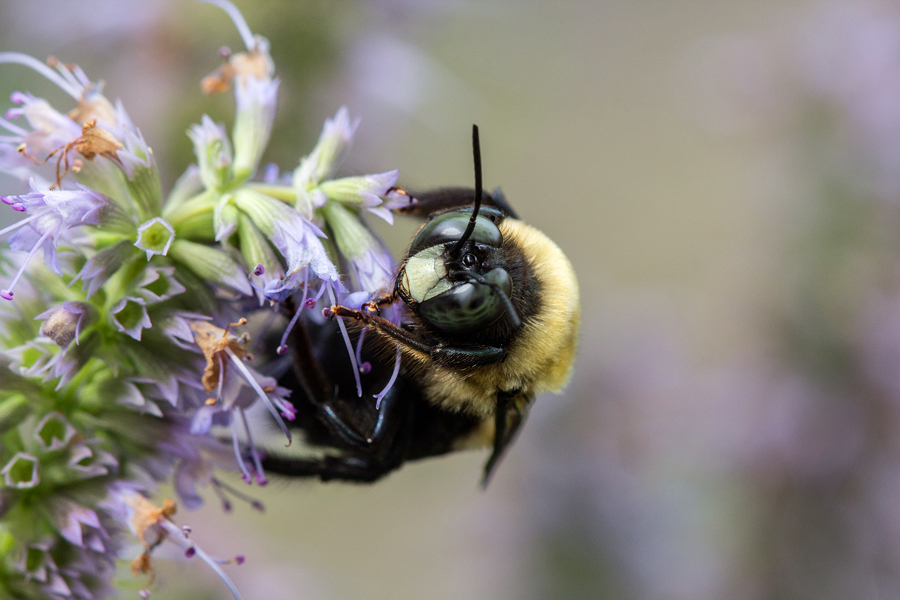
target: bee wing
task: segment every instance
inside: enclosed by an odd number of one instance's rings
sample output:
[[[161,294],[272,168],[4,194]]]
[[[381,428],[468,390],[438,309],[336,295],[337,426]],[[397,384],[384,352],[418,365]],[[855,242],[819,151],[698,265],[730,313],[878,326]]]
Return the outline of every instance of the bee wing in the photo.
[[[471,188],[457,187],[449,187],[430,190],[411,194],[418,201],[397,210],[402,213],[413,215],[427,215],[448,210],[470,207],[474,204],[475,190]],[[515,212],[509,204],[501,190],[498,188],[491,192],[483,194],[483,205],[498,209],[505,217],[518,218]]]
[[[498,399],[498,405],[495,417],[495,432],[492,452],[485,466],[481,484],[482,488],[486,488],[490,480],[505,452],[513,443],[526,419],[529,407],[533,399],[531,395],[520,395],[511,399],[502,397]]]

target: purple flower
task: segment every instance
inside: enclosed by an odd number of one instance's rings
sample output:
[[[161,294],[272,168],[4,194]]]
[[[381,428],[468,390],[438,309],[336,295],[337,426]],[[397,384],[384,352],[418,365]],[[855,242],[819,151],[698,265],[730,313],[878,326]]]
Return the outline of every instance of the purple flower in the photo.
[[[135,126],[120,100],[116,100],[114,121],[108,124],[109,131],[117,140],[121,141],[123,147],[116,152],[117,159],[116,164],[122,169],[128,180],[134,180],[139,177],[139,170],[147,170],[155,172],[156,166],[153,154],[138,128]],[[159,204],[146,208],[151,215],[159,212]]]
[[[69,542],[81,548],[85,548],[100,553],[106,553],[106,544],[111,537],[102,526],[96,512],[83,506],[70,501],[64,501],[57,508],[57,512],[60,516],[59,532]]]
[[[292,289],[298,289],[300,281],[296,275],[308,267],[313,275],[325,281],[339,281],[339,275],[319,238],[325,237],[322,231],[294,210],[275,199],[250,189],[239,189],[234,195],[237,207],[246,214],[282,255],[287,263],[286,273],[292,283],[297,283]]]
[[[156,303],[165,301],[184,292],[186,288],[175,278],[175,267],[148,267],[135,287],[135,294],[140,297],[144,298],[148,303]]]
[[[358,289],[373,292],[389,289],[394,278],[396,268],[393,257],[385,247],[376,240],[375,244],[366,248],[362,255],[348,262]]]
[[[9,368],[24,377],[42,378],[43,382],[58,379],[57,390],[65,385],[92,356],[98,341],[98,334],[90,334],[80,345],[70,345],[64,349],[60,348],[56,343],[46,338],[28,341],[24,344],[19,346],[0,351],[0,356],[5,356],[10,362]]]
[[[63,64],[54,59],[45,64],[29,56],[18,53],[0,53],[0,63],[16,63],[29,67],[45,77],[77,101],[77,107],[68,114],[64,114],[51,107],[46,101],[27,93],[15,92],[10,99],[20,107],[8,110],[0,126],[8,134],[0,136],[0,169],[22,178],[33,175],[38,167],[54,156],[58,187],[62,177],[74,166],[78,170],[90,164],[88,171],[98,170],[96,161],[92,161],[98,143],[102,138],[107,148],[118,148],[122,145],[107,132],[94,127],[97,120],[112,125],[117,121],[115,110],[101,92],[102,85],[91,82],[79,67]],[[30,130],[9,122],[22,117],[27,120]],[[97,152],[122,164],[114,151],[109,153]],[[69,159],[73,151],[88,159],[88,164],[78,158]],[[20,157],[13,157],[12,147]],[[30,165],[21,159],[31,161]],[[102,177],[93,180],[101,181]]]
[[[86,291],[86,299],[90,299],[121,266],[127,263],[137,250],[136,246],[128,240],[124,240],[105,248],[98,252],[86,262],[79,273],[73,278],[73,282],[80,280],[84,282],[82,289]]]
[[[382,242],[375,237],[359,220],[358,215],[338,202],[329,202],[324,209],[323,213],[327,222],[333,233],[335,242],[342,255],[346,257],[356,289],[373,292],[388,288],[394,276],[395,271],[393,258]]]
[[[7,110],[4,120],[0,124],[9,134],[0,138],[0,140],[17,147],[24,143],[28,154],[36,158],[43,157],[64,146],[81,135],[82,127],[68,116],[56,110],[45,100],[24,92],[14,92],[10,99],[20,107]],[[29,131],[10,122],[25,117],[31,129]],[[15,153],[30,163],[32,169],[36,166],[34,160],[26,158],[22,152]],[[0,169],[11,171],[10,164],[0,163]]]
[[[76,431],[60,412],[50,412],[35,426],[34,437],[43,451],[49,451],[57,450],[65,447],[72,439],[76,435]]]
[[[2,197],[3,202],[14,207],[21,207],[31,215],[0,231],[0,235],[16,230],[10,241],[10,246],[13,250],[28,251],[28,256],[14,277],[8,288],[0,290],[0,297],[11,301],[13,295],[12,288],[24,272],[25,268],[38,249],[44,247],[44,258],[48,266],[58,274],[62,274],[57,259],[56,249],[60,237],[66,230],[83,225],[100,225],[103,216],[114,211],[112,202],[106,197],[82,186],[77,190],[51,190],[32,178],[30,184],[33,192],[26,195]]]
[[[139,249],[145,251],[148,262],[153,256],[158,255],[166,256],[175,238],[175,233],[174,229],[170,224],[160,217],[155,217],[140,225],[137,230],[137,239],[134,245]]]
[[[388,210],[395,210],[405,208],[417,203],[417,199],[412,196],[408,191],[400,187],[392,187],[383,194],[384,200],[382,207]]]
[[[97,477],[101,477],[117,472],[119,462],[113,455],[101,448],[105,440],[99,439],[89,439],[77,443],[71,447],[67,462],[68,468],[74,472],[75,479],[79,480]]]

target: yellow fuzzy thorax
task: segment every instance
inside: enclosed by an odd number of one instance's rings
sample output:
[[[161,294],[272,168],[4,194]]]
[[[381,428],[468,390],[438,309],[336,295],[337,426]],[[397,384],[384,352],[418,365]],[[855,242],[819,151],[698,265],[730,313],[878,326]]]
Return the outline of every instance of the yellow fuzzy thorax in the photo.
[[[541,285],[541,306],[538,312],[524,322],[523,327],[514,341],[507,349],[508,357],[503,363],[479,368],[466,372],[430,364],[422,374],[425,396],[432,403],[446,409],[486,417],[493,415],[499,391],[522,390],[522,398],[529,398],[541,392],[561,390],[569,380],[576,351],[580,319],[579,291],[575,274],[569,261],[555,243],[538,230],[515,219],[507,219],[499,226],[506,244],[513,244],[523,248]]]

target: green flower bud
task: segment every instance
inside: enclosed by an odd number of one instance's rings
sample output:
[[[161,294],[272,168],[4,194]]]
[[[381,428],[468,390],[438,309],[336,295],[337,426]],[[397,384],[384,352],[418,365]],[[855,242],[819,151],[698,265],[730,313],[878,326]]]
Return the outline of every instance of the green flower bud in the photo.
[[[203,115],[200,125],[191,125],[188,134],[194,145],[194,151],[198,161],[200,179],[205,187],[211,189],[220,188],[233,179],[232,165],[233,161],[232,150],[224,126],[216,123],[208,115]]]
[[[382,203],[382,198],[396,182],[398,174],[397,169],[384,173],[371,175],[350,177],[326,181],[320,184],[319,188],[331,199],[350,206],[368,208]]]
[[[213,223],[215,232],[215,241],[222,241],[232,235],[237,228],[239,211],[233,198],[230,194],[222,197],[217,204],[214,213],[214,219]]]
[[[358,216],[337,202],[330,202],[323,208],[323,214],[327,223],[333,234],[333,238],[341,254],[352,260],[360,257],[377,245],[374,237],[358,218]]]
[[[249,295],[253,292],[243,269],[224,251],[184,240],[176,239],[170,248],[169,256],[187,267],[202,279],[210,282],[223,284],[243,294]]]
[[[254,174],[268,142],[273,124],[279,81],[266,77],[261,79],[253,76],[248,76],[239,80],[235,87],[237,110],[233,131],[233,138],[235,155],[234,162],[234,173],[237,180],[242,181]]]
[[[242,214],[239,219],[238,230],[241,251],[244,261],[248,265],[262,265],[270,273],[281,268],[281,262],[273,250],[271,245],[262,233],[247,216]]]

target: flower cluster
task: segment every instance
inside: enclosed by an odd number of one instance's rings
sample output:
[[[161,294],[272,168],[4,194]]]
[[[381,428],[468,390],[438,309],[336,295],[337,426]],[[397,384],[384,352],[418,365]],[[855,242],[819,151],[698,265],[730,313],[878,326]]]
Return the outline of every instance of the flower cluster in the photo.
[[[80,68],[51,59],[47,64],[17,53],[0,53],[0,64],[20,64],[38,72],[74,99],[66,113],[33,94],[17,91],[0,123],[0,170],[27,182],[28,192],[0,197],[5,208],[23,216],[0,233],[13,252],[0,254],[0,472],[0,596],[24,598],[103,598],[110,594],[116,560],[130,558],[134,574],[152,574],[151,552],[162,543],[175,544],[188,557],[199,557],[220,574],[236,597],[240,597],[221,568],[222,560],[211,557],[190,540],[188,528],[174,525],[175,503],[167,499],[160,508],[150,500],[159,481],[172,480],[183,505],[192,508],[203,502],[196,488],[210,486],[228,508],[230,496],[253,501],[215,477],[216,469],[239,470],[247,484],[267,482],[246,412],[257,406],[267,409],[290,443],[289,422],[296,414],[287,389],[249,365],[248,335],[230,331],[246,324],[245,313],[289,300],[299,311],[312,309],[324,294],[334,303],[352,293],[358,303],[389,287],[395,269],[391,256],[361,218],[365,211],[391,222],[391,210],[412,200],[394,186],[398,172],[333,179],[358,124],[343,107],[326,123],[315,148],[291,171],[259,166],[273,127],[279,83],[265,38],[252,34],[238,10],[226,0],[208,0],[229,14],[242,36],[246,51],[221,53],[225,62],[201,83],[207,94],[233,90],[237,112],[230,132],[207,116],[188,131],[197,159],[165,194],[154,154],[120,102],[112,102]],[[127,555],[129,531],[144,548]]]

